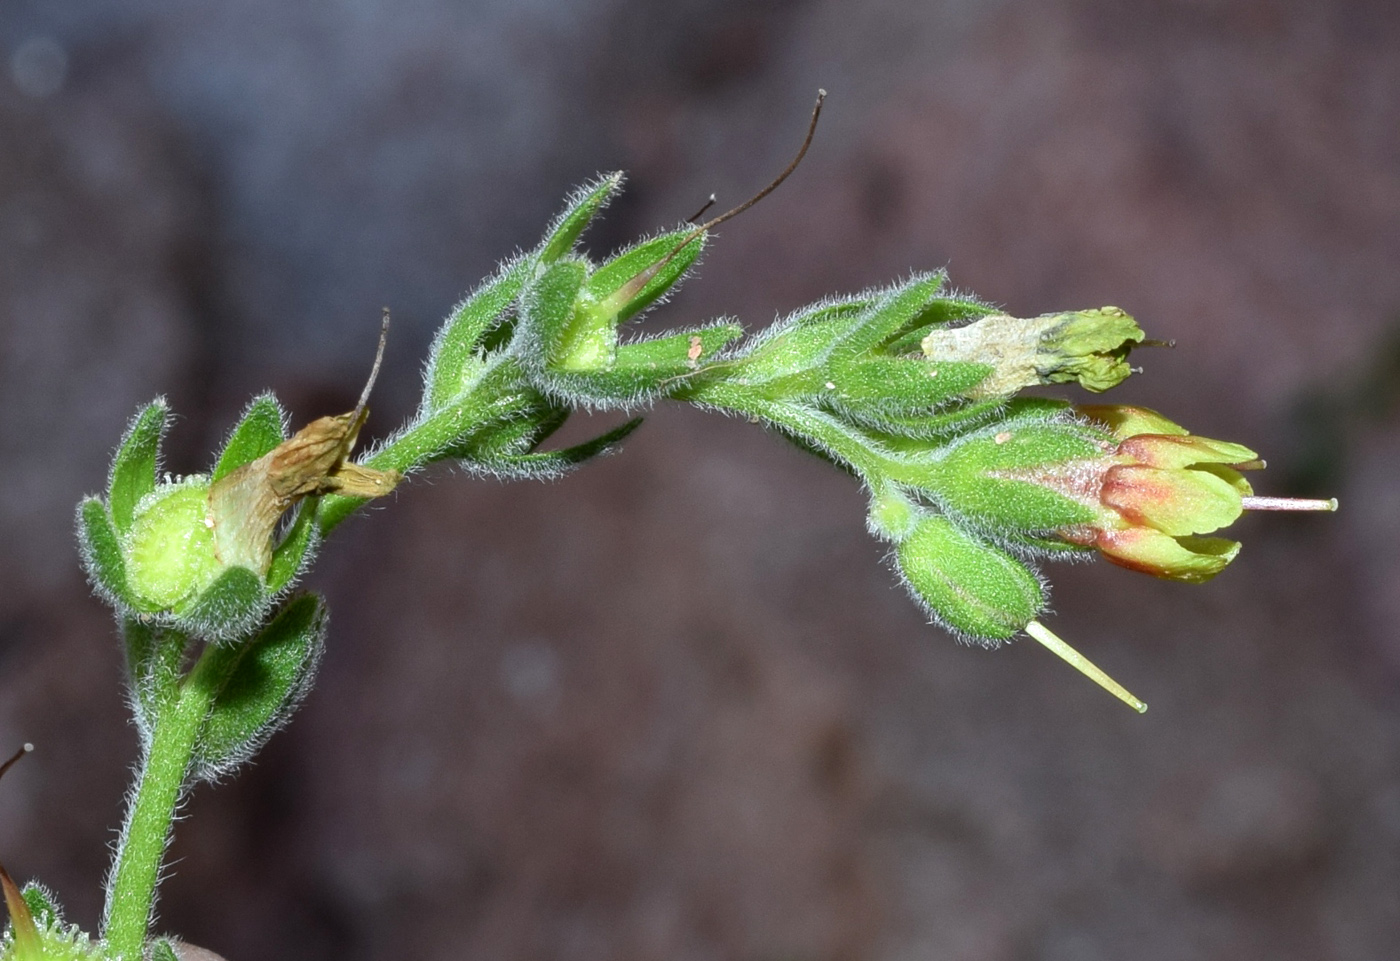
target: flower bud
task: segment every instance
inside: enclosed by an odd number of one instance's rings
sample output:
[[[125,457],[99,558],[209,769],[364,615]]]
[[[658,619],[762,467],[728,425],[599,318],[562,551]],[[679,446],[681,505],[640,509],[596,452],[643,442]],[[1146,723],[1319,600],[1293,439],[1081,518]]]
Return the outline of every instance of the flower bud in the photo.
[[[201,475],[174,482],[161,483],[136,506],[131,528],[123,538],[122,549],[130,595],[136,610],[148,613],[164,611],[183,612],[203,590],[210,586],[223,568],[218,556],[213,528],[208,522],[209,479]]]
[[[909,477],[945,510],[975,526],[1035,549],[1096,548],[1114,563],[1165,578],[1199,583],[1219,573],[1237,554],[1241,545],[1228,539],[1201,536],[1231,525],[1245,509],[1335,510],[1335,501],[1302,501],[1280,498],[1257,498],[1240,471],[1264,466],[1251,449],[1235,443],[1196,436],[1153,411],[1136,407],[1077,407],[1084,420],[1068,420],[1054,412],[1010,418],[961,437],[947,448],[915,462]]]
[[[1199,583],[1217,575],[1238,554],[1241,544],[1227,539],[1197,536],[1231,525],[1240,515],[1252,488],[1237,469],[1261,466],[1255,453],[1242,445],[1195,436],[1155,412],[1140,407],[1079,407],[1079,412],[1109,430],[1119,441],[1100,472],[1097,494],[1099,514],[1094,523],[1061,532],[1067,541],[1096,547],[1113,563],[1160,577]]]
[[[948,630],[988,645],[1011,638],[1028,624],[1044,606],[1043,590],[1037,578],[1026,566],[1004,551],[971,536],[942,516],[925,515],[895,548],[898,567],[911,591]]]

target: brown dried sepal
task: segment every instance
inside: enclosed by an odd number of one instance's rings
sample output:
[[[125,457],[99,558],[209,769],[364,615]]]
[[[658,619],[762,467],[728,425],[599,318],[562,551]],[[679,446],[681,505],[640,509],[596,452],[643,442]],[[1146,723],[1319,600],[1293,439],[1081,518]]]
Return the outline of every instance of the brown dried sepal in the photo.
[[[20,957],[38,957],[41,947],[37,927],[27,904],[24,900],[19,888],[5,869],[0,864],[0,886],[9,915],[15,944],[20,952]]]
[[[209,491],[208,525],[213,529],[219,560],[226,565],[239,564],[265,575],[271,562],[274,532],[282,515],[304,497],[333,493],[352,497],[375,498],[389,494],[403,478],[398,471],[379,471],[346,461],[368,414],[367,408],[359,407],[349,413],[318,418],[262,457],[239,468],[214,483]]]
[[[0,887],[10,920],[15,945],[18,950],[18,957],[40,957],[41,948],[38,930],[28,905],[23,898],[20,890],[4,867],[0,864]],[[0,777],[32,749],[32,745],[26,744],[6,761],[0,764]]]

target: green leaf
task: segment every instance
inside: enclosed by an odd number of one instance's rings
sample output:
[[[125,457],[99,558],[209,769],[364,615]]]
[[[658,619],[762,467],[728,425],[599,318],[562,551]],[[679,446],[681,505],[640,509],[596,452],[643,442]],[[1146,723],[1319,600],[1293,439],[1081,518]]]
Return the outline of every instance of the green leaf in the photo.
[[[315,499],[300,504],[296,518],[281,541],[274,550],[267,574],[267,592],[274,594],[288,586],[312,556],[317,541],[316,506]]]
[[[184,610],[180,612],[176,622],[178,626],[208,640],[230,640],[246,633],[265,612],[269,601],[262,579],[253,571],[240,566],[230,566]]]
[[[666,295],[689,270],[705,246],[708,234],[695,235],[694,227],[686,227],[641,242],[623,251],[596,269],[589,278],[584,288],[584,301],[597,305],[593,309],[600,319],[608,319],[614,326],[638,314]],[[623,289],[653,268],[659,268],[638,290],[628,292],[626,299],[618,302]]]
[[[106,506],[99,498],[89,497],[80,502],[78,525],[80,549],[85,568],[94,587],[107,602],[118,607],[130,605],[124,561],[119,539]]]
[[[180,961],[179,957],[170,941],[165,939],[160,939],[153,942],[150,949],[150,961]]]
[[[109,478],[108,497],[112,518],[117,530],[123,533],[130,528],[136,505],[143,496],[155,489],[161,441],[169,419],[168,404],[161,396],[145,406],[131,421],[114,458]]]
[[[230,436],[211,475],[211,481],[216,481],[237,469],[269,453],[286,439],[284,413],[274,394],[267,392],[254,398],[248,406]]]
[[[592,220],[620,189],[624,176],[621,172],[614,172],[576,190],[566,201],[567,206],[551,226],[538,249],[539,261],[549,266],[571,252],[580,236]]]
[[[641,425],[643,418],[635,418],[614,429],[583,443],[555,451],[539,452],[503,458],[496,462],[486,464],[501,476],[537,479],[552,479],[563,475],[588,460],[612,452],[623,439]]]
[[[217,649],[208,655],[221,659],[210,667],[211,676],[217,678],[218,690],[195,744],[196,778],[207,779],[218,777],[253,755],[279,727],[283,725],[310,687],[323,645],[327,623],[326,609],[321,597],[302,594],[287,603],[259,634],[246,643]]]
[[[494,276],[486,281],[457,306],[434,339],[425,376],[425,388],[422,412],[426,414],[440,409],[470,387],[472,374],[479,373],[484,364],[478,357],[482,340],[520,294],[526,278],[534,265],[533,258],[521,257],[502,265]]]

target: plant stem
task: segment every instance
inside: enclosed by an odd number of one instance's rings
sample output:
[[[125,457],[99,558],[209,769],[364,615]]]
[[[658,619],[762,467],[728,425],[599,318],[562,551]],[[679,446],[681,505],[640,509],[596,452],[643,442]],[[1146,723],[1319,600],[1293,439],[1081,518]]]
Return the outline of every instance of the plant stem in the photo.
[[[800,437],[810,438],[831,454],[842,460],[860,475],[867,478],[883,476],[892,472],[891,459],[878,450],[874,444],[837,418],[809,406],[763,398],[742,386],[721,382],[705,384],[677,393],[676,399],[715,406],[749,416],[759,417],[780,428],[785,428]]]
[[[177,805],[182,797],[196,740],[217,689],[210,646],[179,684],[175,696],[167,701],[154,722],[150,745],[143,759],[137,790],[132,797],[109,882],[104,928],[110,957],[124,961],[140,961],[153,911],[157,884]]]

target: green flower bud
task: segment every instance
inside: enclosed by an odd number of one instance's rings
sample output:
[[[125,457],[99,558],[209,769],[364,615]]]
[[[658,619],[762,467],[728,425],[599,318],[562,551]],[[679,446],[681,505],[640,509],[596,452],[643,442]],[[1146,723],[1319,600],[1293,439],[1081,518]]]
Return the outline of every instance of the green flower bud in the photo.
[[[1010,638],[1025,627],[1045,605],[1042,587],[1034,573],[1010,554],[967,534],[944,517],[925,514],[896,548],[898,568],[910,589],[936,619],[950,631],[989,646]]]
[[[988,365],[994,371],[975,389],[976,396],[1009,396],[1030,385],[1076,382],[1090,391],[1101,392],[1117,385],[1132,372],[1126,360],[1132,348],[1144,339],[1144,333],[1131,317],[1115,306],[1098,309],[1045,315],[1024,320],[1004,315],[989,315],[963,327],[933,330],[920,342],[924,355],[933,360],[970,362]]]
[[[209,480],[201,475],[174,482],[162,483],[137,504],[130,530],[122,537],[122,550],[130,599],[138,611],[149,613],[170,611],[179,614],[189,609],[196,597],[212,584],[224,567],[218,558],[213,527],[208,512]]]
[[[886,488],[872,497],[869,518],[870,530],[875,536],[898,543],[911,535],[926,513],[896,488]]]

